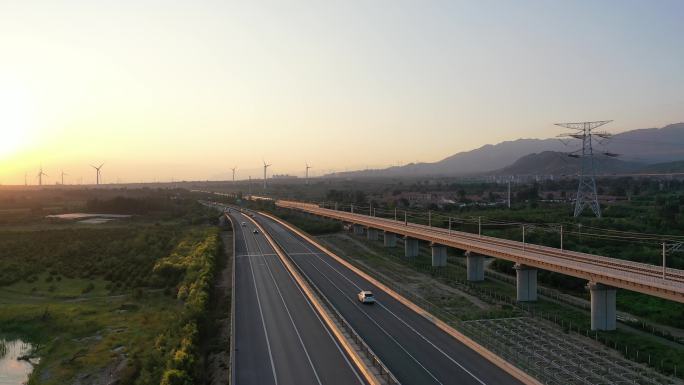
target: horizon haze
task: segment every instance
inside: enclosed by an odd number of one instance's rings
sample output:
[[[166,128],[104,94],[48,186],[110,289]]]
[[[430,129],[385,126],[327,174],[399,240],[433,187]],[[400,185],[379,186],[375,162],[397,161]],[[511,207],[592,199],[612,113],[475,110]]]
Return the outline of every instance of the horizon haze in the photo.
[[[678,1],[522,2],[352,2],[338,3],[302,2],[287,6],[276,2],[247,3],[208,1],[190,3],[142,1],[132,4],[76,1],[5,2],[0,5],[0,131],[0,183],[23,184],[26,172],[31,185],[41,165],[45,168],[47,184],[55,184],[62,169],[68,174],[65,183],[93,183],[96,175],[89,165],[106,162],[102,172],[105,183],[121,182],[222,179],[230,178],[230,167],[238,166],[237,179],[260,178],[262,158],[273,164],[268,173],[303,175],[306,160],[312,165],[311,174],[437,161],[460,151],[519,138],[551,138],[563,132],[553,122],[613,119],[605,130],[616,133],[638,128],[659,127],[683,121],[684,49],[680,28],[684,4]]]

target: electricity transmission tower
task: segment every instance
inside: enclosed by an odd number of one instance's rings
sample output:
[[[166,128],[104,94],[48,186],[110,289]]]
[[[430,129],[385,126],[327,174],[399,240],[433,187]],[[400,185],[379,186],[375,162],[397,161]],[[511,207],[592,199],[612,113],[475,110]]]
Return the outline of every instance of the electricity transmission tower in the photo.
[[[570,153],[569,156],[581,159],[581,165],[579,179],[579,184],[577,192],[574,213],[574,217],[578,217],[583,211],[586,206],[590,206],[595,215],[599,218],[601,217],[601,211],[597,196],[597,192],[595,178],[595,171],[594,154],[592,137],[597,136],[601,138],[607,138],[611,135],[606,132],[594,132],[593,130],[613,121],[611,119],[606,121],[602,121],[571,123],[556,123],[557,126],[568,128],[574,131],[572,132],[559,135],[560,138],[573,139],[578,139],[582,141],[582,150],[578,153]]]

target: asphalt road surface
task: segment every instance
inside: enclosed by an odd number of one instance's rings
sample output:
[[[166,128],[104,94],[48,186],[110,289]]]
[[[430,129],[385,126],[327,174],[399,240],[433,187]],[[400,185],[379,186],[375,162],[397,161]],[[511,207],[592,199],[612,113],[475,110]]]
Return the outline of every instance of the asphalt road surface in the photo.
[[[229,213],[234,224],[235,248],[235,299],[233,383],[239,385],[288,385],[365,384],[356,369],[322,321],[263,235],[253,233],[254,226],[242,213]]]
[[[481,385],[520,384],[522,383],[446,333],[422,316],[417,314],[323,252],[314,245],[267,217],[256,215],[259,222],[300,268],[321,290],[402,384],[444,384]],[[355,296],[362,290],[373,290],[377,301],[374,305],[362,305]]]

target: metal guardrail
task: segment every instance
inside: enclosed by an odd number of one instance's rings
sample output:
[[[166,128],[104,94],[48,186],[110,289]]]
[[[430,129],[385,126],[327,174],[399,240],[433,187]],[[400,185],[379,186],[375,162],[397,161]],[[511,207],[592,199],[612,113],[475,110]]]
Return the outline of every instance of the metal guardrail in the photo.
[[[283,252],[290,260],[302,277],[313,290],[331,314],[337,321],[347,332],[353,341],[359,346],[361,350],[371,363],[379,372],[381,377],[384,378],[388,385],[402,385],[381,360],[377,354],[369,347],[358,333],[354,329],[351,325],[339,312],[332,303],[289,255],[281,244],[277,239],[273,239]]]

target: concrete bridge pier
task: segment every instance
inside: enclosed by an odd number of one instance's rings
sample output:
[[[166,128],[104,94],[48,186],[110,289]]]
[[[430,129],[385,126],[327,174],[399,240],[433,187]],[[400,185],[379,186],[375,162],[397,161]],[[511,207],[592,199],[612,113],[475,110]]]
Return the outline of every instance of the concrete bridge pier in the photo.
[[[516,277],[517,301],[522,302],[528,302],[537,301],[537,269],[522,264],[516,263],[514,267],[516,271]]]
[[[356,235],[363,235],[364,231],[364,227],[362,225],[356,224],[354,224],[352,225],[353,229],[353,234]]]
[[[378,239],[378,230],[374,228],[370,228],[370,226],[367,230],[367,239],[373,241],[377,241]]]
[[[419,240],[417,239],[411,238],[409,237],[405,237],[404,240],[405,253],[405,257],[410,258],[417,257],[419,252]]]
[[[385,231],[384,233],[384,237],[383,242],[385,247],[396,247],[396,234],[389,232]]]
[[[484,256],[472,253],[468,251],[464,254],[466,255],[467,277],[468,281],[484,281]]]
[[[616,329],[616,288],[612,287],[596,282],[589,282],[587,285],[591,295],[591,330],[611,331]]]
[[[430,246],[432,253],[432,267],[443,267],[447,265],[447,246],[438,244],[432,242]]]

